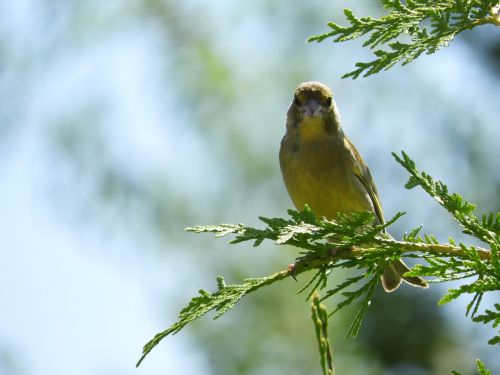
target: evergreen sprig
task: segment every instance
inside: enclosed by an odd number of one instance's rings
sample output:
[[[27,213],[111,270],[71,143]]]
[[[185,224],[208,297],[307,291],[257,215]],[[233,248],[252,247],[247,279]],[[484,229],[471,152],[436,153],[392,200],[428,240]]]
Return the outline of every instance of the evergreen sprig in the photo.
[[[460,195],[455,193],[449,194],[447,187],[443,182],[435,180],[424,172],[417,171],[414,161],[410,159],[406,153],[402,152],[401,157],[394,153],[393,155],[397,162],[403,166],[411,175],[405,186],[408,190],[417,186],[421,187],[452,215],[455,220],[463,227],[463,232],[476,237],[492,246],[492,254],[495,267],[500,271],[500,265],[498,259],[498,244],[500,244],[500,213],[485,215],[480,219],[474,215],[475,205],[463,199]]]
[[[486,368],[484,364],[478,358],[476,361],[477,370],[479,375],[492,375],[492,372]],[[452,375],[461,375],[461,374],[455,371],[452,371]]]
[[[485,215],[481,218],[474,215],[475,205],[467,201],[458,194],[449,192],[447,187],[443,182],[436,180],[424,172],[419,171],[416,167],[414,161],[403,151],[400,156],[392,153],[396,160],[410,173],[410,178],[404,187],[411,189],[420,186],[453,216],[462,228],[464,233],[473,236],[489,245],[489,262],[484,262],[484,249],[480,249],[460,243],[459,246],[462,250],[462,257],[440,258],[426,255],[427,265],[416,265],[408,275],[435,276],[434,282],[440,282],[464,279],[476,276],[477,278],[469,283],[465,283],[456,288],[449,289],[445,295],[440,299],[439,304],[446,304],[465,294],[474,295],[466,309],[466,315],[470,315],[473,321],[485,324],[493,323],[493,328],[498,327],[500,320],[500,305],[495,305],[496,311],[486,310],[483,315],[476,315],[485,292],[500,291],[500,264],[498,254],[500,247],[500,233],[499,229],[500,213]],[[406,235],[406,240],[429,243],[435,243],[435,238],[421,238],[418,234],[420,227]],[[498,335],[494,336],[488,343],[492,345],[500,344],[500,331]],[[450,238],[450,244],[456,246],[454,241]]]
[[[344,9],[344,14],[350,26],[344,27],[333,22],[327,23],[332,31],[308,38],[309,42],[315,41],[319,42],[332,37],[334,42],[342,42],[369,35],[363,46],[373,50],[377,58],[369,62],[359,62],[354,65],[358,68],[346,74],[342,78],[351,77],[356,80],[361,74],[368,76],[390,68],[400,62],[405,65],[417,58],[423,53],[431,54],[443,47],[447,46],[456,35],[465,30],[469,30],[479,25],[488,24],[500,26],[500,2],[496,0],[442,0],[437,2],[433,0],[382,0],[382,4],[388,14],[380,18],[365,17],[357,18],[350,9]],[[390,49],[381,49],[380,46],[388,46]]]
[[[333,365],[332,348],[328,336],[328,314],[325,306],[320,303],[319,293],[315,292],[313,293],[311,307],[311,316],[314,326],[320,354],[320,359],[323,375],[334,375],[335,373]]]
[[[478,358],[476,361],[477,368],[479,375],[492,375],[492,372],[486,368],[484,364]]]
[[[386,229],[404,214],[399,213],[386,223],[373,226],[374,216],[372,212],[356,212],[349,215],[340,215],[336,220],[318,219],[307,206],[303,211],[288,210],[289,218],[259,218],[265,225],[263,229],[250,227],[240,224],[227,224],[190,227],[185,230],[197,233],[213,233],[217,237],[231,235],[235,237],[229,243],[252,242],[256,247],[266,240],[271,240],[277,245],[291,245],[302,250],[293,265],[287,269],[270,276],[243,280],[242,284],[226,285],[222,277],[217,278],[218,289],[212,293],[201,290],[180,313],[178,321],[155,337],[145,345],[139,364],[160,341],[169,335],[177,333],[189,323],[212,311],[216,311],[216,319],[232,308],[244,295],[289,277],[295,278],[306,271],[315,270],[314,275],[299,292],[308,291],[307,300],[318,290],[326,290],[320,302],[330,298],[341,298],[328,316],[355,302],[360,302],[358,310],[347,332],[347,336],[356,337],[382,274],[386,265],[399,259],[403,254],[425,260],[427,264],[418,264],[406,275],[434,277],[429,282],[463,281],[460,286],[449,290],[440,300],[440,304],[449,303],[465,293],[473,296],[466,309],[466,315],[470,315],[473,321],[498,327],[500,320],[500,305],[495,305],[496,310],[487,310],[478,314],[485,293],[500,290],[500,271],[498,252],[500,247],[499,214],[487,215],[480,219],[473,214],[475,206],[457,194],[449,192],[445,184],[418,170],[410,157],[403,152],[400,156],[394,154],[395,159],[410,173],[410,179],[406,185],[409,189],[420,186],[446,209],[462,227],[464,232],[484,242],[488,248],[458,244],[452,239],[441,245],[433,235],[420,235],[421,227],[411,230],[399,241],[388,235]],[[334,268],[348,268],[357,270],[358,274],[333,287],[328,287],[329,275]],[[500,334],[490,339],[489,344],[500,344]]]
[[[473,317],[474,322],[480,322],[484,324],[492,323],[494,329],[500,326],[500,304],[496,303],[494,307],[496,311],[489,310],[485,310],[484,314]],[[500,344],[500,330],[496,332],[499,333],[487,342],[491,345],[496,345]]]
[[[138,367],[151,350],[162,340],[166,337],[177,333],[189,323],[203,316],[213,310],[218,311],[214,319],[217,319],[229,310],[246,294],[256,290],[264,286],[289,276],[287,270],[267,277],[246,279],[242,284],[226,285],[222,276],[217,276],[217,284],[218,288],[216,292],[210,293],[203,289],[199,290],[199,295],[193,298],[185,308],[181,310],[178,321],[165,330],[157,334],[144,346],[142,355],[136,365]]]

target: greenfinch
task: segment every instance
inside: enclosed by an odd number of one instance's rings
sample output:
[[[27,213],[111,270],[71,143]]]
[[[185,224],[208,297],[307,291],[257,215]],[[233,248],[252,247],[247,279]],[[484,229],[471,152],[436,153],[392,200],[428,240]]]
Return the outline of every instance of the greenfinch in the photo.
[[[346,214],[358,211],[372,211],[375,216],[375,224],[383,223],[384,219],[379,196],[371,174],[365,162],[355,147],[342,130],[338,111],[331,90],[326,86],[318,82],[304,82],[297,87],[286,117],[286,133],[282,139],[279,156],[282,175],[289,194],[296,208],[300,210],[307,204],[318,217],[325,217],[329,219],[336,219],[339,213]],[[403,280],[411,285],[425,288],[429,286],[422,278],[403,276],[410,269],[401,260],[387,265],[381,278],[383,288],[387,293],[397,289]]]

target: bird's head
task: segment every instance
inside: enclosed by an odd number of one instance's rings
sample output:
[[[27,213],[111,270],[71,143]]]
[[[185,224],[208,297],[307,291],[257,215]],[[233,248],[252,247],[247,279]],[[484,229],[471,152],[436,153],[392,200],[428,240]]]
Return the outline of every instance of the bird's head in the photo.
[[[298,130],[301,136],[305,138],[320,136],[326,133],[330,134],[339,129],[339,120],[332,92],[326,85],[318,82],[304,82],[297,87],[294,94],[293,100],[290,106],[287,117],[287,128],[290,130]]]

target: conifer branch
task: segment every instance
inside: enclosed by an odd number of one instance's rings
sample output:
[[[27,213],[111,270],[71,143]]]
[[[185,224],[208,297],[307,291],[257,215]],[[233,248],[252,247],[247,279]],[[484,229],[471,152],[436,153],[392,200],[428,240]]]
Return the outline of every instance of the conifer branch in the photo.
[[[395,159],[410,173],[410,179],[406,185],[409,189],[420,186],[451,214],[467,234],[483,241],[490,249],[457,243],[451,238],[447,244],[439,243],[433,235],[420,235],[421,227],[411,230],[399,241],[386,234],[386,229],[404,214],[399,213],[386,223],[373,226],[374,216],[372,212],[356,212],[349,215],[340,215],[336,220],[318,219],[306,205],[303,211],[288,210],[289,218],[259,218],[266,225],[262,228],[248,227],[242,224],[227,224],[190,227],[185,230],[197,233],[214,233],[216,238],[229,235],[235,236],[229,243],[251,242],[255,247],[270,239],[277,245],[289,245],[302,249],[300,254],[288,269],[266,277],[247,279],[241,284],[226,285],[222,277],[217,278],[218,289],[212,293],[202,290],[180,313],[178,321],[155,337],[145,345],[138,366],[148,353],[163,339],[169,335],[177,333],[189,323],[213,311],[217,312],[216,319],[234,307],[237,302],[247,294],[263,287],[290,277],[296,278],[307,271],[315,271],[313,276],[299,292],[308,291],[307,299],[314,295],[315,291],[325,289],[322,300],[341,297],[331,315],[356,301],[361,301],[360,306],[346,335],[356,337],[382,274],[386,265],[399,259],[403,255],[423,259],[427,264],[417,264],[406,276],[432,276],[431,282],[443,282],[462,279],[462,284],[457,288],[449,290],[440,300],[440,304],[448,303],[465,294],[472,294],[472,299],[465,312],[477,323],[492,324],[495,329],[500,324],[500,305],[496,305],[496,310],[487,310],[478,315],[484,293],[500,290],[500,268],[498,256],[500,245],[500,213],[487,215],[480,219],[473,214],[475,206],[455,193],[449,193],[445,184],[418,170],[412,160],[403,152],[401,156],[394,154]],[[358,270],[358,274],[331,288],[328,287],[329,275],[334,268],[348,268]],[[488,342],[493,345],[500,344],[500,332]]]
[[[218,311],[214,319],[218,318],[234,307],[234,306],[244,295],[257,290],[264,286],[268,285],[281,280],[289,276],[288,270],[283,272],[279,272],[267,277],[247,279],[241,285],[226,285],[222,276],[217,276],[217,283],[218,289],[215,293],[210,293],[203,289],[199,290],[199,296],[192,298],[188,305],[180,312],[178,321],[165,330],[157,334],[144,346],[142,355],[136,365],[137,368],[144,359],[155,346],[166,337],[177,333],[181,330],[189,323],[205,315],[212,310]]]
[[[476,361],[477,370],[479,375],[492,375],[492,372],[486,368],[484,364],[478,359]],[[452,375],[463,375],[455,371],[452,371]]]
[[[328,315],[325,306],[320,303],[319,294],[315,291],[312,296],[311,311],[311,317],[314,323],[316,336],[318,343],[320,355],[320,359],[323,375],[334,375],[335,373],[333,363],[332,351],[330,342],[328,338]]]
[[[351,77],[356,80],[361,74],[368,76],[390,68],[400,62],[405,65],[417,58],[423,53],[431,54],[446,46],[460,33],[480,25],[491,24],[500,27],[500,2],[496,0],[443,0],[438,2],[431,0],[409,0],[404,2],[399,0],[381,0],[383,6],[389,13],[378,19],[370,17],[357,18],[350,9],[344,9],[344,14],[350,26],[345,27],[332,22],[327,24],[333,31],[310,37],[307,42],[320,42],[329,38],[338,43],[369,35],[363,46],[373,50],[377,58],[369,62],[359,62],[354,65],[358,68],[342,76],[342,78]],[[378,48],[382,46],[389,47],[385,49]],[[422,26],[429,23],[429,27]]]

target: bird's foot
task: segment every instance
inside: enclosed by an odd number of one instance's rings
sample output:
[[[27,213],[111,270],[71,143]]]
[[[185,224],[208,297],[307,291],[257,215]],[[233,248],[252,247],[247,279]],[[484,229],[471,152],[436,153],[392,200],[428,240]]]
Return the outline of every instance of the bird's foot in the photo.
[[[338,247],[334,247],[329,250],[328,255],[331,257],[335,257],[340,254],[339,253],[343,252],[352,251],[353,250],[353,246],[340,246]]]
[[[296,274],[296,264],[294,263],[288,265],[288,273],[292,276],[295,281],[297,281]]]

